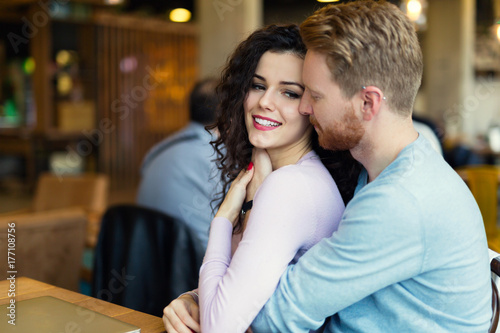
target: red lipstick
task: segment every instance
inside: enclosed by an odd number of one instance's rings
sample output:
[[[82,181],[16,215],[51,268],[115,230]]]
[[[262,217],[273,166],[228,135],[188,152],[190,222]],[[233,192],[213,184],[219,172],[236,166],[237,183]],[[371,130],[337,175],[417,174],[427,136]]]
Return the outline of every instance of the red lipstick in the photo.
[[[270,118],[259,116],[253,116],[253,124],[256,129],[263,131],[268,131],[276,129],[281,126],[281,123],[274,120]],[[256,122],[256,118],[272,122],[280,125],[277,126],[265,126],[260,124]]]

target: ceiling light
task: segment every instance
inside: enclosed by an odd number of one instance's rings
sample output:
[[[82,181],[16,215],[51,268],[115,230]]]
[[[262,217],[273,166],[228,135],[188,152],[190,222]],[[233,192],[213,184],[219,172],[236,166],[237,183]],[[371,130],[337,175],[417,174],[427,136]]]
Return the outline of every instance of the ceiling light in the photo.
[[[422,10],[422,5],[420,1],[418,0],[409,0],[407,4],[407,13],[410,20],[415,21],[413,22],[417,21],[421,14]]]
[[[317,0],[318,2],[322,3],[337,2],[341,0]]]
[[[169,19],[174,22],[188,22],[191,18],[191,13],[189,10],[182,8],[177,8],[173,10],[172,10],[169,15]]]
[[[123,3],[123,0],[105,0],[105,3],[108,5],[117,5]]]

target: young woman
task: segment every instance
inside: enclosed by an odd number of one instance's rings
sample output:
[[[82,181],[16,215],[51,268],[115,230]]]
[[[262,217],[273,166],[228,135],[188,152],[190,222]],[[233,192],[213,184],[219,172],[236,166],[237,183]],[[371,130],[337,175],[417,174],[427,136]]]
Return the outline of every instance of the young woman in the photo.
[[[307,117],[299,112],[300,99],[304,91],[302,80],[303,59],[306,51],[296,25],[282,26],[271,25],[256,31],[237,47],[224,71],[218,89],[220,104],[216,126],[220,134],[214,145],[217,152],[225,196],[211,225],[208,247],[200,273],[199,283],[201,331],[205,333],[216,332],[244,332],[276,288],[281,275],[288,265],[297,261],[302,254],[324,237],[329,237],[336,230],[347,201],[352,197],[359,168],[348,152],[325,152],[318,146],[316,134]],[[188,332],[186,326],[199,333],[196,304],[185,295],[165,308],[164,323],[168,332]]]

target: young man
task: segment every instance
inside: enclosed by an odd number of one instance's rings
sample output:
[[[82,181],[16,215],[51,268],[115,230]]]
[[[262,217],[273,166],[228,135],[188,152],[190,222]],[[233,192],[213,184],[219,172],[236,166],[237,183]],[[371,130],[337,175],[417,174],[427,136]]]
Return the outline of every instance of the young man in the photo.
[[[301,34],[308,49],[302,75],[306,90],[301,102],[300,112],[309,115],[318,133],[320,144],[327,149],[348,149],[363,166],[354,198],[347,206],[337,232],[310,249],[295,266],[290,266],[284,274],[276,291],[252,325],[254,332],[303,332],[320,327],[327,317],[331,317],[325,327],[325,332],[488,332],[491,315],[491,287],[487,246],[481,215],[473,197],[464,183],[422,135],[415,131],[411,118],[414,100],[420,85],[423,65],[420,47],[412,24],[400,10],[392,4],[365,1],[323,7],[301,24]]]
[[[414,28],[406,16],[395,6],[387,2],[357,1],[344,4],[326,6],[316,12],[301,25],[301,33],[308,50],[304,63],[303,78],[306,89],[301,101],[300,111],[310,116],[322,146],[329,149],[348,149],[363,166],[354,197],[347,206],[338,229],[333,235],[314,246],[285,271],[275,292],[252,324],[253,332],[308,332],[324,325],[324,332],[488,332],[491,316],[491,288],[488,251],[482,218],[474,198],[462,180],[433,148],[429,142],[414,129],[411,118],[414,100],[420,85],[423,67],[422,54]],[[180,332],[186,332],[184,324],[196,329],[197,306],[187,295],[165,309],[164,321]]]

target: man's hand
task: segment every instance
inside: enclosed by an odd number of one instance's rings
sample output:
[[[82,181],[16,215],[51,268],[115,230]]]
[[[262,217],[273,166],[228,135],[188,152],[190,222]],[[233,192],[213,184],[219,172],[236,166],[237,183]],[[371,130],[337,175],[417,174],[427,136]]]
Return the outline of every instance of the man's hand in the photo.
[[[200,333],[201,329],[199,323],[199,308],[192,296],[185,294],[172,301],[163,311],[163,321],[165,328],[168,333],[190,333],[195,332]]]

